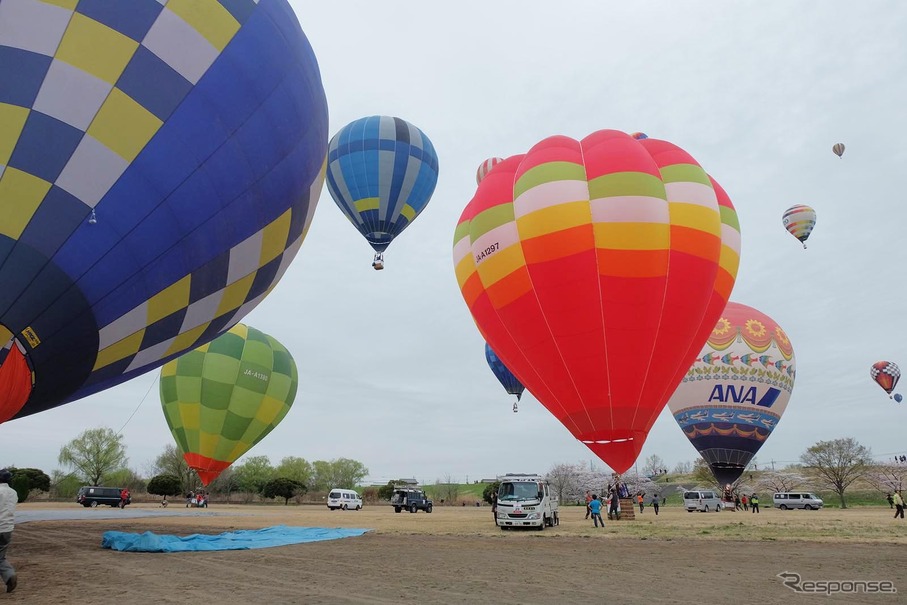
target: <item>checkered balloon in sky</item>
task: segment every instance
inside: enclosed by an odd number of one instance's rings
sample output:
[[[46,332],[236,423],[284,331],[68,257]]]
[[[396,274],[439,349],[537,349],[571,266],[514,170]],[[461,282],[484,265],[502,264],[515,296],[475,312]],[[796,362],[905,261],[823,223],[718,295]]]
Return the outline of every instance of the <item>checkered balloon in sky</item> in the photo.
[[[3,0],[0,4],[0,421],[32,414],[90,395],[157,367],[185,351],[211,341],[241,319],[272,290],[296,254],[309,227],[322,184],[328,137],[326,101],[315,56],[287,0]]]
[[[875,363],[871,366],[870,371],[871,378],[891,397],[894,390],[899,380],[901,372],[897,364],[893,362],[883,360]]]
[[[327,187],[336,204],[377,253],[376,261],[392,242],[426,207],[436,186],[438,175],[438,159],[431,141],[419,128],[397,117],[373,116],[359,119],[345,126],[330,141],[328,154]]]
[[[238,323],[230,330],[209,343],[165,364],[161,370],[160,393],[164,414],[173,435],[189,467],[195,470],[206,486],[231,464],[272,431],[288,412],[295,398],[298,382],[297,368],[291,354],[272,337],[253,328]]]

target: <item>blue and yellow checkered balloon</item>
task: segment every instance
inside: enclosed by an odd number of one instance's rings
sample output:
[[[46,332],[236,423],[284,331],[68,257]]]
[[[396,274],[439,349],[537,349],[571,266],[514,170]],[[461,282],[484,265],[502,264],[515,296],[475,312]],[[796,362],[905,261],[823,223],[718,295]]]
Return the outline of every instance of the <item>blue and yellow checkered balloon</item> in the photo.
[[[309,227],[323,182],[328,138],[326,101],[315,56],[286,0],[5,0],[0,3],[0,285],[0,348],[24,352],[28,369],[6,377],[0,364],[0,385],[7,378],[22,392],[27,376],[29,396],[17,416],[29,415],[100,391],[154,368],[185,351],[207,343],[239,321],[272,290],[296,254]]]

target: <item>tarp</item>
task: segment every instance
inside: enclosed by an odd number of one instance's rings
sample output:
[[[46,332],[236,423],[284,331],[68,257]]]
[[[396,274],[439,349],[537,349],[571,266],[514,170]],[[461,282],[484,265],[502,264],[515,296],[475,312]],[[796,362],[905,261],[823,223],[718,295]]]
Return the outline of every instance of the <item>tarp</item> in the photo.
[[[102,547],[125,552],[152,552],[159,553],[255,549],[360,536],[370,529],[275,526],[256,530],[238,530],[217,535],[195,534],[183,537],[172,535],[159,535],[152,532],[134,533],[107,531],[102,536]]]

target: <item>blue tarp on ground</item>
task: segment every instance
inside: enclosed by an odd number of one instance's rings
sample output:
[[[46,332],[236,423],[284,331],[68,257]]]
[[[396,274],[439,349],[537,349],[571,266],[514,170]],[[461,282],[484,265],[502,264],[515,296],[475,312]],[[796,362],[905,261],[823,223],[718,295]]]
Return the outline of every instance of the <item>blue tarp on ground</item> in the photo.
[[[160,535],[149,531],[140,534],[114,531],[106,531],[102,537],[102,547],[126,552],[185,552],[254,549],[359,536],[370,530],[366,529],[275,526],[256,530],[239,530],[215,535],[195,534],[183,537],[172,535]]]

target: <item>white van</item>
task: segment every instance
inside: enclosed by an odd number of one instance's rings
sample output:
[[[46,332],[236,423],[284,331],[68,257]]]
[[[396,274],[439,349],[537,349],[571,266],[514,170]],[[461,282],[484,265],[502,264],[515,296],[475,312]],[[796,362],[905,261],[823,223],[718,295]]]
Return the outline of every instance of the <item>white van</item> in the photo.
[[[773,503],[774,507],[784,510],[800,508],[807,510],[817,510],[822,508],[824,504],[823,500],[812,493],[806,492],[782,492],[773,494]]]
[[[683,493],[684,506],[688,512],[698,511],[701,512],[719,512],[722,507],[721,501],[717,493],[711,490],[690,490]]]
[[[327,507],[331,510],[361,510],[363,506],[363,502],[359,494],[352,490],[339,488],[333,488],[330,492],[327,499]]]

